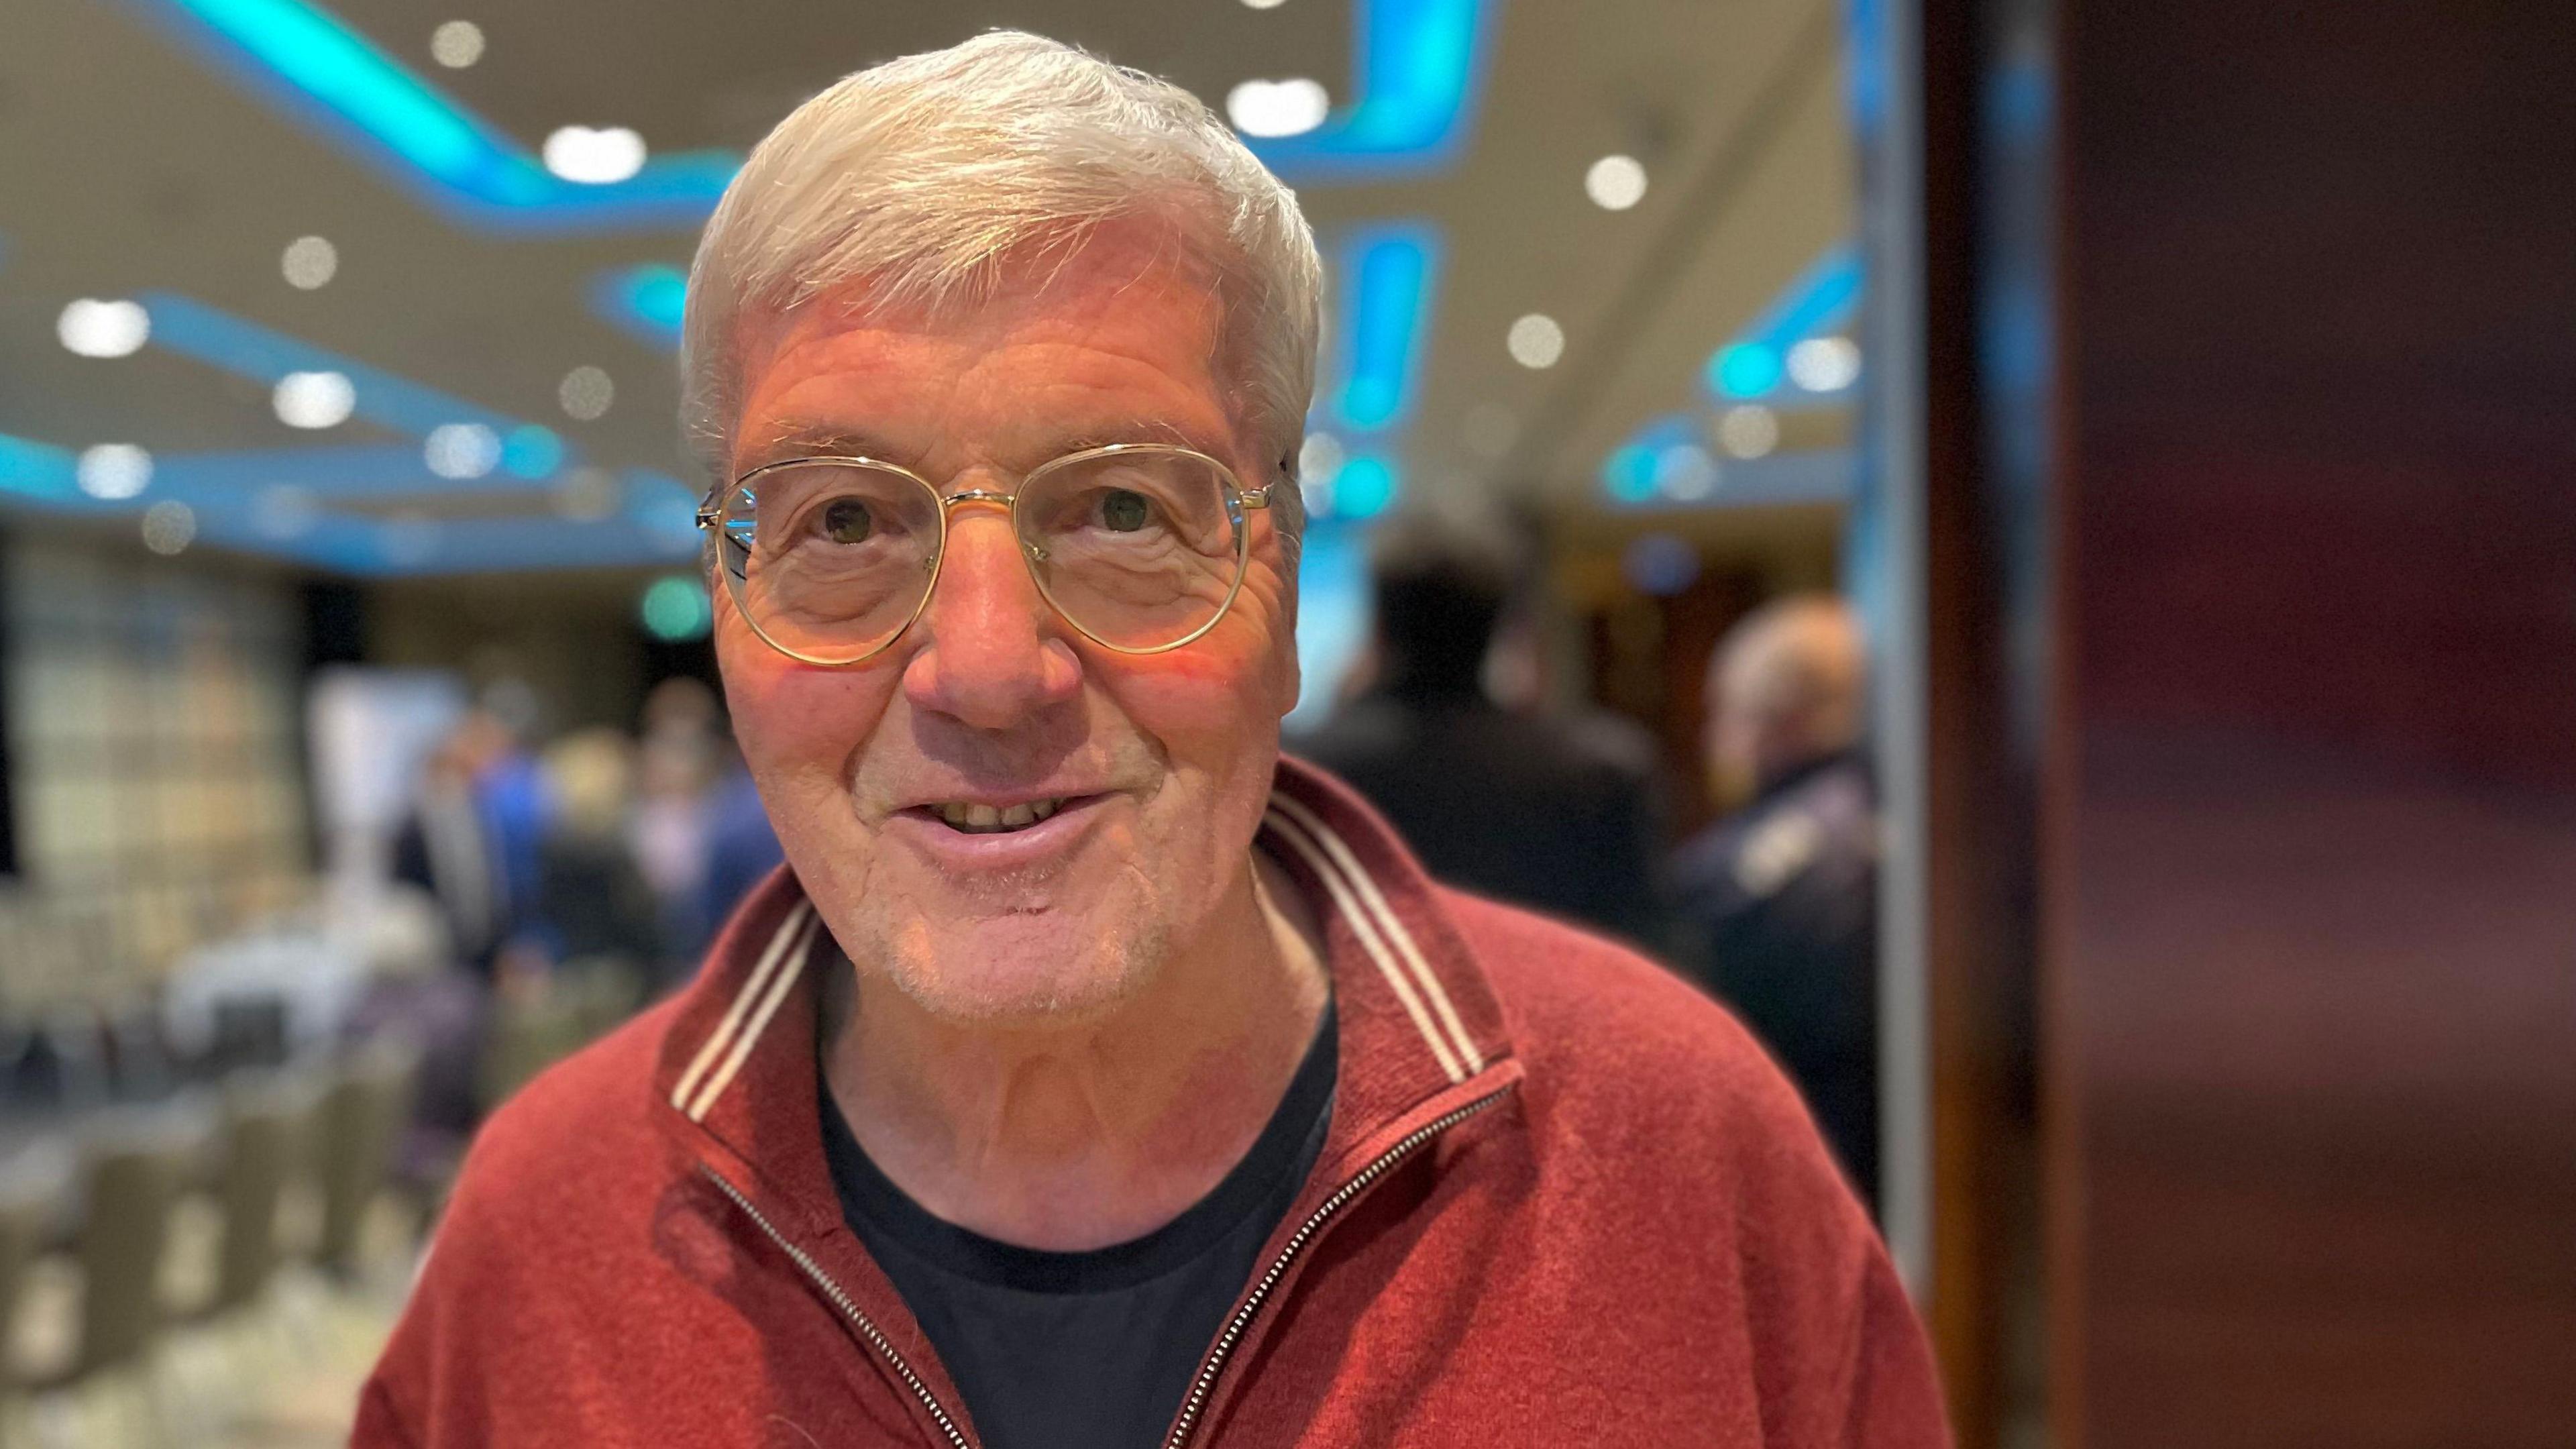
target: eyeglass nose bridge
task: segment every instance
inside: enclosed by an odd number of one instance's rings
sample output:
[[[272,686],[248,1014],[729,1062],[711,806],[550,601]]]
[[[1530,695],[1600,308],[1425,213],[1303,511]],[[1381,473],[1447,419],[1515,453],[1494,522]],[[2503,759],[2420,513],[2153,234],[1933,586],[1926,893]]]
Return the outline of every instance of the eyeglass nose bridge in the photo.
[[[943,515],[963,503],[985,503],[1016,511],[1016,493],[978,487],[939,496]],[[1023,537],[1019,544],[1034,562],[1044,563],[1049,555],[1043,545]],[[944,536],[941,551],[944,559],[945,551]]]

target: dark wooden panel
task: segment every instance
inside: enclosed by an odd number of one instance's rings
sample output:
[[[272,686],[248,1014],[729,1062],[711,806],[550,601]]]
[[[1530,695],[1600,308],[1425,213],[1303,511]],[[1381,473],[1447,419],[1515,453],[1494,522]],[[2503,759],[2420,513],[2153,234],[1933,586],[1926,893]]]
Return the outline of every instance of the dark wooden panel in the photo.
[[[2182,6],[2075,0],[2062,32],[2064,273],[2060,667],[2045,871],[2054,1137],[2059,1328],[2083,1374],[2058,1407],[2061,1430],[2088,1449],[2164,1446],[2564,1445],[2576,1441],[2576,406],[2576,113],[2569,100],[2576,8],[2557,2]]]

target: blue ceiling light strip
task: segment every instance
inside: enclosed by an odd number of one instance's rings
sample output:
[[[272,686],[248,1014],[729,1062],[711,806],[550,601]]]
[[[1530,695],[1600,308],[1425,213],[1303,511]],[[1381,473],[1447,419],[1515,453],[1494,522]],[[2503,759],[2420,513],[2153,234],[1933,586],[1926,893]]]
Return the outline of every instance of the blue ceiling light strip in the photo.
[[[0,433],[0,492],[21,498],[50,503],[73,503],[89,501],[77,488],[77,460],[69,450]]]
[[[604,185],[570,182],[553,175],[519,143],[478,118],[317,5],[301,0],[138,0],[144,11],[268,98],[457,222],[490,230],[560,233],[695,226],[704,220],[741,162],[734,152],[701,151],[654,157],[632,178]]]
[[[1353,100],[1312,131],[1292,137],[1246,139],[1246,143],[1269,168],[1291,183],[1390,180],[1441,170],[1458,159],[1471,129],[1489,55],[1492,14],[1501,0],[1354,0]]]
[[[456,494],[470,486],[475,493],[536,487],[500,472],[467,485],[431,473],[417,446],[397,444],[329,446],[195,453],[156,457],[154,469],[154,488],[173,481],[242,499],[267,486],[282,484],[300,488],[319,502],[370,500]]]
[[[354,394],[354,415],[415,438],[424,438],[441,426],[460,423],[487,426],[502,443],[501,464],[496,472],[535,482],[553,475],[568,459],[567,446],[553,430],[472,404],[258,325],[172,292],[148,291],[137,295],[151,322],[149,344],[270,387],[293,371],[331,371],[349,378]]]
[[[0,501],[54,514],[106,519],[134,517],[163,500],[185,503],[195,516],[197,542],[345,574],[381,577],[592,567],[667,566],[691,560],[699,549],[693,521],[694,495],[677,479],[640,469],[625,474],[625,515],[586,523],[549,518],[398,519],[317,510],[282,529],[257,506],[261,490],[284,482],[302,488],[320,505],[356,498],[381,498],[455,485],[420,474],[416,455],[409,456],[411,482],[400,480],[393,449],[321,449],[264,453],[167,454],[155,456],[150,484],[136,497],[106,501],[79,491],[77,454],[65,448],[0,433]]]
[[[1666,450],[1698,442],[1699,426],[1689,413],[1671,413],[1648,421],[1605,458],[1600,482],[1615,501],[1636,506],[1654,501],[1659,495],[1659,471]]]
[[[1792,346],[1833,326],[1847,316],[1858,301],[1862,283],[1861,255],[1857,247],[1846,242],[1829,250],[1787,289],[1734,340],[1711,356],[1704,373],[1708,391],[1723,401],[1747,401],[1761,398],[1781,387],[1786,377],[1786,355]]]
[[[648,345],[673,349],[679,345],[684,317],[687,274],[682,268],[665,264],[644,264],[610,269],[594,276],[589,293],[593,313]]]
[[[1864,279],[1859,248],[1847,242],[1830,248],[1778,294],[1734,340],[1711,356],[1701,378],[1711,401],[1726,407],[1759,400],[1776,409],[1797,409],[1834,401],[1841,396],[1806,393],[1787,379],[1787,358],[1794,345],[1842,326],[1857,307]],[[1631,508],[1667,501],[1663,475],[1672,449],[1705,448],[1704,419],[1690,412],[1672,412],[1647,420],[1605,456],[1598,478],[1607,496]],[[1739,481],[1751,473],[1773,474],[1790,461],[1785,456],[1750,461],[1730,460],[1723,463],[1723,503],[1776,502],[1782,498],[1750,497]],[[1788,500],[1846,496],[1849,479],[1837,473],[1831,487],[1802,485],[1789,491]]]
[[[651,157],[632,178],[605,184],[577,183],[555,176],[519,142],[485,121],[310,0],[132,0],[144,13],[260,94],[457,223],[493,231],[553,234],[692,227],[706,219],[743,159],[731,151],[705,150]],[[1311,133],[1246,141],[1271,169],[1292,183],[1396,179],[1444,169],[1463,151],[1481,90],[1497,0],[1354,0],[1353,99]]]
[[[1439,230],[1424,222],[1403,222],[1367,228],[1352,235],[1340,249],[1339,263],[1347,304],[1342,310],[1341,352],[1347,371],[1334,399],[1337,421],[1356,434],[1381,432],[1410,417],[1425,353],[1441,247]]]

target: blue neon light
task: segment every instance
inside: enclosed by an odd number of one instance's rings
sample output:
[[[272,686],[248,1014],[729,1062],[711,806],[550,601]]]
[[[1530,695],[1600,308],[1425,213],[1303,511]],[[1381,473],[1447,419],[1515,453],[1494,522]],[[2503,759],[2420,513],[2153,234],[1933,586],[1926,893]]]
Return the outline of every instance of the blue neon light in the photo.
[[[1859,248],[1847,243],[1831,248],[1792,283],[1731,342],[1717,351],[1708,362],[1705,380],[1709,390],[1724,400],[1736,401],[1760,398],[1780,387],[1785,375],[1784,360],[1790,347],[1839,323],[1858,301],[1863,279]]]
[[[1470,131],[1490,49],[1491,11],[1500,0],[1354,0],[1353,101],[1315,130],[1290,138],[1247,138],[1247,146],[1278,175],[1291,182],[1393,179],[1441,169],[1457,159]]]
[[[261,93],[456,221],[494,229],[557,232],[692,226],[703,220],[740,164],[732,152],[700,151],[654,157],[627,181],[596,185],[565,181],[549,172],[534,156],[316,5],[303,0],[146,0],[185,39]]]
[[[501,457],[501,470],[520,478],[538,481],[549,478],[561,468],[566,456],[566,447],[560,436],[550,429],[538,424],[521,424],[504,435]]]
[[[1342,353],[1348,367],[1337,397],[1338,420],[1349,429],[1364,433],[1387,429],[1410,414],[1424,355],[1440,251],[1439,230],[1425,223],[1410,222],[1370,228],[1356,235],[1339,251],[1344,294]]]
[[[1604,460],[1601,476],[1603,486],[1613,499],[1628,505],[1653,502],[1659,495],[1658,474],[1664,453],[1671,448],[1697,442],[1697,428],[1690,414],[1671,412],[1646,422]]]
[[[66,449],[0,434],[0,491],[40,501],[64,502],[87,501],[77,488],[77,459]]]
[[[610,269],[595,276],[589,289],[593,312],[650,346],[675,347],[679,344],[684,319],[687,276],[683,269],[665,264],[648,264]]]
[[[1733,399],[1758,398],[1778,386],[1786,373],[1782,351],[1765,342],[1754,341],[1729,344],[1712,357],[1708,371],[1711,387],[1721,395]]]
[[[553,175],[523,147],[309,0],[142,0],[183,38],[256,91],[459,223],[497,230],[562,233],[694,226],[711,210],[742,161],[731,151],[703,150],[652,157],[634,177],[606,185],[569,182]],[[1456,158],[1469,131],[1488,51],[1490,0],[1354,0],[1354,100],[1316,130],[1297,137],[1248,139],[1258,156],[1290,182],[1391,178],[1441,169]]]
[[[328,511],[331,502],[455,489],[456,484],[425,474],[416,448],[350,447],[156,455],[150,485],[133,499],[101,500],[78,491],[76,453],[60,446],[0,434],[0,497],[52,513],[101,517],[133,516],[156,501],[182,501],[195,513],[199,542],[350,574],[384,577],[576,567],[632,567],[685,561],[698,550],[688,489],[676,479],[641,469],[624,475],[629,503],[626,515],[580,523],[545,517],[395,520]],[[254,503],[259,489],[282,483],[302,488],[323,508],[290,533],[264,524]]]
[[[1395,502],[1401,492],[1401,476],[1394,460],[1375,454],[1362,454],[1350,458],[1338,472],[1333,482],[1333,513],[1336,518],[1356,522],[1372,519],[1386,512]]]

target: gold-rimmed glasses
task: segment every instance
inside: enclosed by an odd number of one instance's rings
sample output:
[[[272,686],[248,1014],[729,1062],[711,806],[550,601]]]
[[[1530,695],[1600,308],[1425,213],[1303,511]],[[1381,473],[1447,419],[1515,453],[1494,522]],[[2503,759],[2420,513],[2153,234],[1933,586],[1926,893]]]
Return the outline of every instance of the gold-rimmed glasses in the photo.
[[[719,566],[738,610],[762,640],[795,660],[830,667],[857,666],[892,645],[926,609],[942,567],[951,509],[977,503],[1006,509],[1022,556],[1042,597],[1073,629],[1107,649],[1130,654],[1159,653],[1184,646],[1214,627],[1241,588],[1248,548],[1244,513],[1268,506],[1269,489],[1243,489],[1225,463],[1184,446],[1138,443],[1089,448],[1054,459],[1027,473],[1010,493],[977,487],[948,493],[908,468],[865,457],[797,457],[752,469],[705,501],[698,524],[714,531]]]

